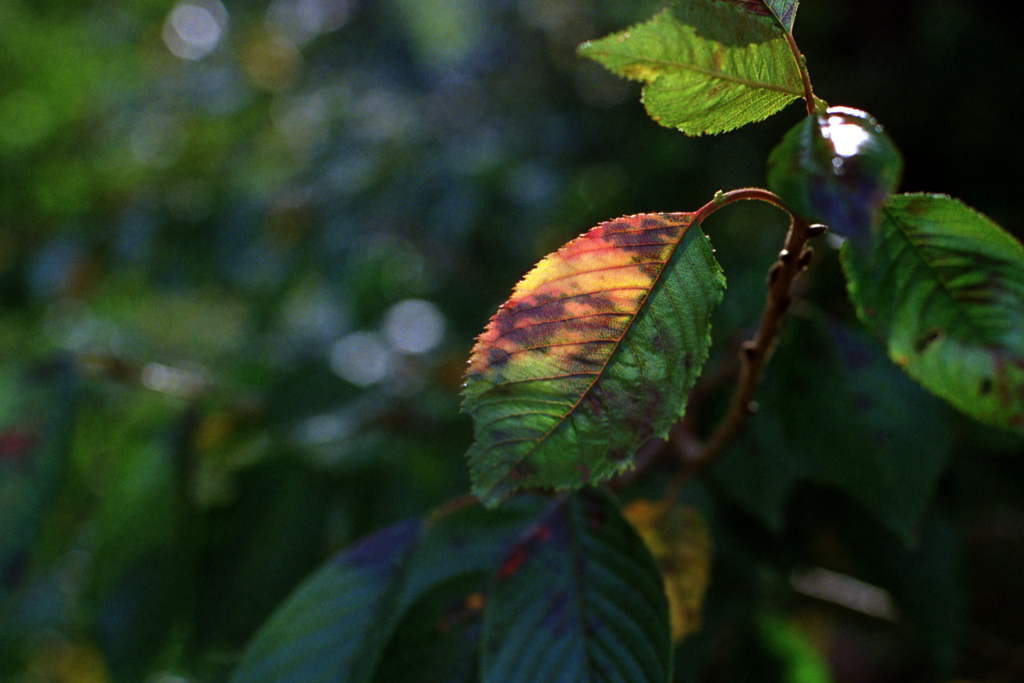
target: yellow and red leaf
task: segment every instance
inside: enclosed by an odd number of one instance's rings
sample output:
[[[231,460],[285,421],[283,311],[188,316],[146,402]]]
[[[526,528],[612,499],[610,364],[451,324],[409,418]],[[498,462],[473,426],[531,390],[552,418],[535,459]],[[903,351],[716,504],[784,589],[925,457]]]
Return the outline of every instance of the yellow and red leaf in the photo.
[[[710,343],[708,315],[721,298],[725,280],[693,213],[639,214],[603,223],[544,259],[520,282],[475,343],[466,377],[463,407],[474,419],[476,442],[468,454],[476,494],[493,503],[517,489],[538,486],[569,488],[607,478],[630,466],[636,450],[651,438],[662,437],[683,412],[686,394],[698,375]]]

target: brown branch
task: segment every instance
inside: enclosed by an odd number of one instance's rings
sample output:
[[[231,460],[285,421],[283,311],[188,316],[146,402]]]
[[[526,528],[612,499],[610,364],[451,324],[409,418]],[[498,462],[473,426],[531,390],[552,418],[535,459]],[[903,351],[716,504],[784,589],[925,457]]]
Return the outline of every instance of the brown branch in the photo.
[[[717,459],[738,433],[744,422],[756,409],[753,396],[776,344],[784,317],[792,301],[792,289],[797,277],[810,263],[812,251],[806,244],[809,238],[822,232],[823,226],[813,225],[793,216],[783,249],[768,272],[768,292],[766,305],[757,331],[753,338],[742,344],[740,354],[740,374],[726,415],[703,445],[697,448],[690,447],[680,449],[680,454],[687,466],[672,480],[665,493],[666,498],[674,498],[682,484],[704,470]]]
[[[761,201],[775,206],[792,215],[792,212],[778,196],[772,192],[762,188],[751,187],[733,190],[726,192],[719,191],[712,200],[696,211],[694,217],[694,222],[700,224],[709,216],[722,207],[738,201],[751,200]]]

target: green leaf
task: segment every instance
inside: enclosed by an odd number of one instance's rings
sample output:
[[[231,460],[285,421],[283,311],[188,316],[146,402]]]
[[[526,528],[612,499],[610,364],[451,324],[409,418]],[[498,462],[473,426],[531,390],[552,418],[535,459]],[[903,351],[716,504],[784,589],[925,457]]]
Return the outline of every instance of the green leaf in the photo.
[[[731,496],[777,532],[783,528],[785,499],[801,479],[837,488],[875,515],[886,527],[908,539],[930,502],[935,483],[945,467],[951,441],[942,405],[894,367],[868,335],[818,317],[793,316],[757,397],[759,409],[745,438],[716,466],[715,475]]]
[[[306,581],[265,624],[245,652],[231,680],[236,683],[255,681],[342,681],[354,683],[374,680],[382,654],[401,622],[405,638],[421,639],[423,625],[409,622],[404,616],[433,591],[456,580],[489,575],[528,521],[534,518],[539,508],[538,500],[526,497],[495,512],[476,506],[459,509],[427,524],[411,521],[396,524],[372,535],[342,553]]]
[[[661,125],[677,128],[690,135],[725,132],[766,118],[804,94],[800,72],[782,29],[773,18],[758,15],[733,4],[714,0],[699,0],[695,2],[678,4],[645,23],[581,46],[580,53],[600,63],[616,74],[645,83],[642,100],[650,116]]]
[[[492,577],[502,559],[530,522],[546,509],[548,501],[540,497],[522,496],[496,510],[487,510],[479,506],[467,507],[446,515],[429,528],[412,559],[406,585],[398,609],[404,616],[380,661],[380,669],[374,677],[374,683],[417,681],[421,683],[455,683],[459,681],[477,681],[477,655],[482,624],[482,605]]]
[[[482,572],[491,573],[525,527],[544,510],[547,500],[539,496],[522,496],[496,510],[489,510],[477,505],[464,508],[448,514],[431,524],[412,560],[412,564],[400,604],[401,609],[407,608],[436,586],[457,577]]]
[[[787,619],[771,613],[761,615],[758,621],[758,628],[761,641],[771,653],[779,659],[785,674],[780,676],[780,680],[795,683],[833,683],[834,679],[830,672],[828,663],[819,649],[795,618]]]
[[[562,683],[617,680],[623,683],[664,683],[671,677],[672,656],[668,607],[657,565],[637,533],[605,494],[587,490],[557,500],[507,557],[498,572],[485,615],[481,659],[481,678],[484,683]]]
[[[382,652],[401,615],[397,608],[407,574],[408,560],[419,543],[423,528],[419,521],[406,521],[377,532],[346,551],[307,580],[269,620],[247,648],[231,679],[235,683],[250,682],[357,683],[370,681]]]
[[[476,342],[466,377],[463,408],[474,419],[476,442],[468,452],[474,493],[491,505],[518,489],[540,486],[568,488],[608,478],[630,466],[636,450],[652,438],[663,438],[682,414],[688,390],[696,380],[710,347],[709,313],[722,299],[725,281],[706,237],[694,223],[694,214],[641,214],[601,224],[544,259],[521,281]]]
[[[823,114],[810,115],[789,131],[769,157],[767,180],[769,189],[777,193],[793,212],[810,221],[828,224],[831,232],[852,240],[859,248],[868,249],[883,206],[898,186],[902,173],[902,157],[896,146],[874,118],[862,111],[845,107],[831,107]]]
[[[374,683],[477,683],[478,654],[482,621],[482,607],[490,576],[482,572],[478,574],[458,577],[431,590],[409,610],[395,631],[394,636],[380,660],[380,668],[374,677]]]
[[[874,250],[868,255],[846,247],[842,254],[849,292],[861,319],[883,339],[891,359],[925,387],[978,421],[1024,431],[1024,247],[996,224],[955,199],[938,195],[909,194],[896,196],[884,207]]]
[[[798,4],[798,0],[764,0],[764,4],[768,6],[772,13],[786,31],[792,31]]]

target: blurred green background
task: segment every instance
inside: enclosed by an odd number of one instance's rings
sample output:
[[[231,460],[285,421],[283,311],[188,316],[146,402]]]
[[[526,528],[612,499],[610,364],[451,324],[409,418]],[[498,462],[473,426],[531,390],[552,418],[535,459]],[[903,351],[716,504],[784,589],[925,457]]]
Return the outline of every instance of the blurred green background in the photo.
[[[695,210],[720,189],[762,184],[768,151],[804,113],[799,103],[765,122],[720,137],[693,139],[650,122],[638,101],[639,89],[576,57],[574,46],[652,16],[660,2],[595,0],[140,0],[136,1],[0,0],[0,679],[18,681],[218,681],[271,610],[318,564],[365,533],[398,519],[421,514],[469,487],[462,457],[473,435],[457,405],[461,374],[474,338],[523,273],[542,256],[601,220],[638,212]],[[906,155],[904,190],[952,193],[1019,236],[1024,233],[1019,184],[1024,153],[1024,17],[995,2],[804,0],[794,27],[819,97],[872,112]],[[940,560],[913,557],[858,509],[812,487],[799,493],[781,532],[723,501],[722,556],[751,557],[776,570],[797,557],[816,562],[877,554],[894,560],[881,574],[922,563],[942,598],[961,611],[936,617],[952,630],[922,638],[887,627],[838,632],[832,617],[812,629],[828,650],[858,653],[849,681],[926,680],[937,671],[1020,673],[1024,642],[1024,520],[1020,439],[949,417],[955,429],[949,464],[922,532],[954,535]],[[764,207],[736,207],[707,224],[730,283],[715,332],[725,359],[761,313],[765,273],[783,237],[784,217]],[[850,319],[834,251],[823,245],[807,294],[818,308]],[[720,647],[702,655],[723,681],[746,659],[726,657]],[[862,543],[834,540],[833,528],[863,530]],[[755,590],[760,574],[716,578]]]

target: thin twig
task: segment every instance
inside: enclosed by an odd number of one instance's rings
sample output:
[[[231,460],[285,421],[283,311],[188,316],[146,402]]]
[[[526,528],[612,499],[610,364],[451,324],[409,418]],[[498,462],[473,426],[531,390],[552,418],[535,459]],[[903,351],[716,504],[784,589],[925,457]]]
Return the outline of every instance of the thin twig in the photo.
[[[770,268],[768,278],[769,291],[765,310],[755,337],[744,343],[740,351],[741,363],[740,380],[732,399],[727,417],[707,441],[698,457],[704,459],[714,458],[734,436],[742,423],[751,412],[751,401],[766,364],[775,346],[783,318],[792,301],[791,288],[797,276],[807,265],[810,252],[804,246],[809,236],[807,222],[793,218],[784,248],[775,264]]]
[[[665,494],[665,498],[674,498],[682,484],[707,468],[725,449],[738,433],[746,418],[754,412],[753,396],[776,344],[784,317],[792,301],[792,288],[797,277],[809,264],[812,252],[806,245],[808,239],[821,229],[793,216],[783,249],[768,273],[768,292],[766,306],[756,334],[741,346],[740,357],[741,366],[739,378],[726,415],[712,434],[699,449],[681,449],[686,465],[669,484]]]
[[[702,223],[706,218],[719,209],[727,205],[738,201],[753,200],[765,202],[792,214],[790,210],[778,196],[769,190],[756,188],[743,188],[724,192],[718,191],[714,198],[695,212],[693,221],[698,224]]]

